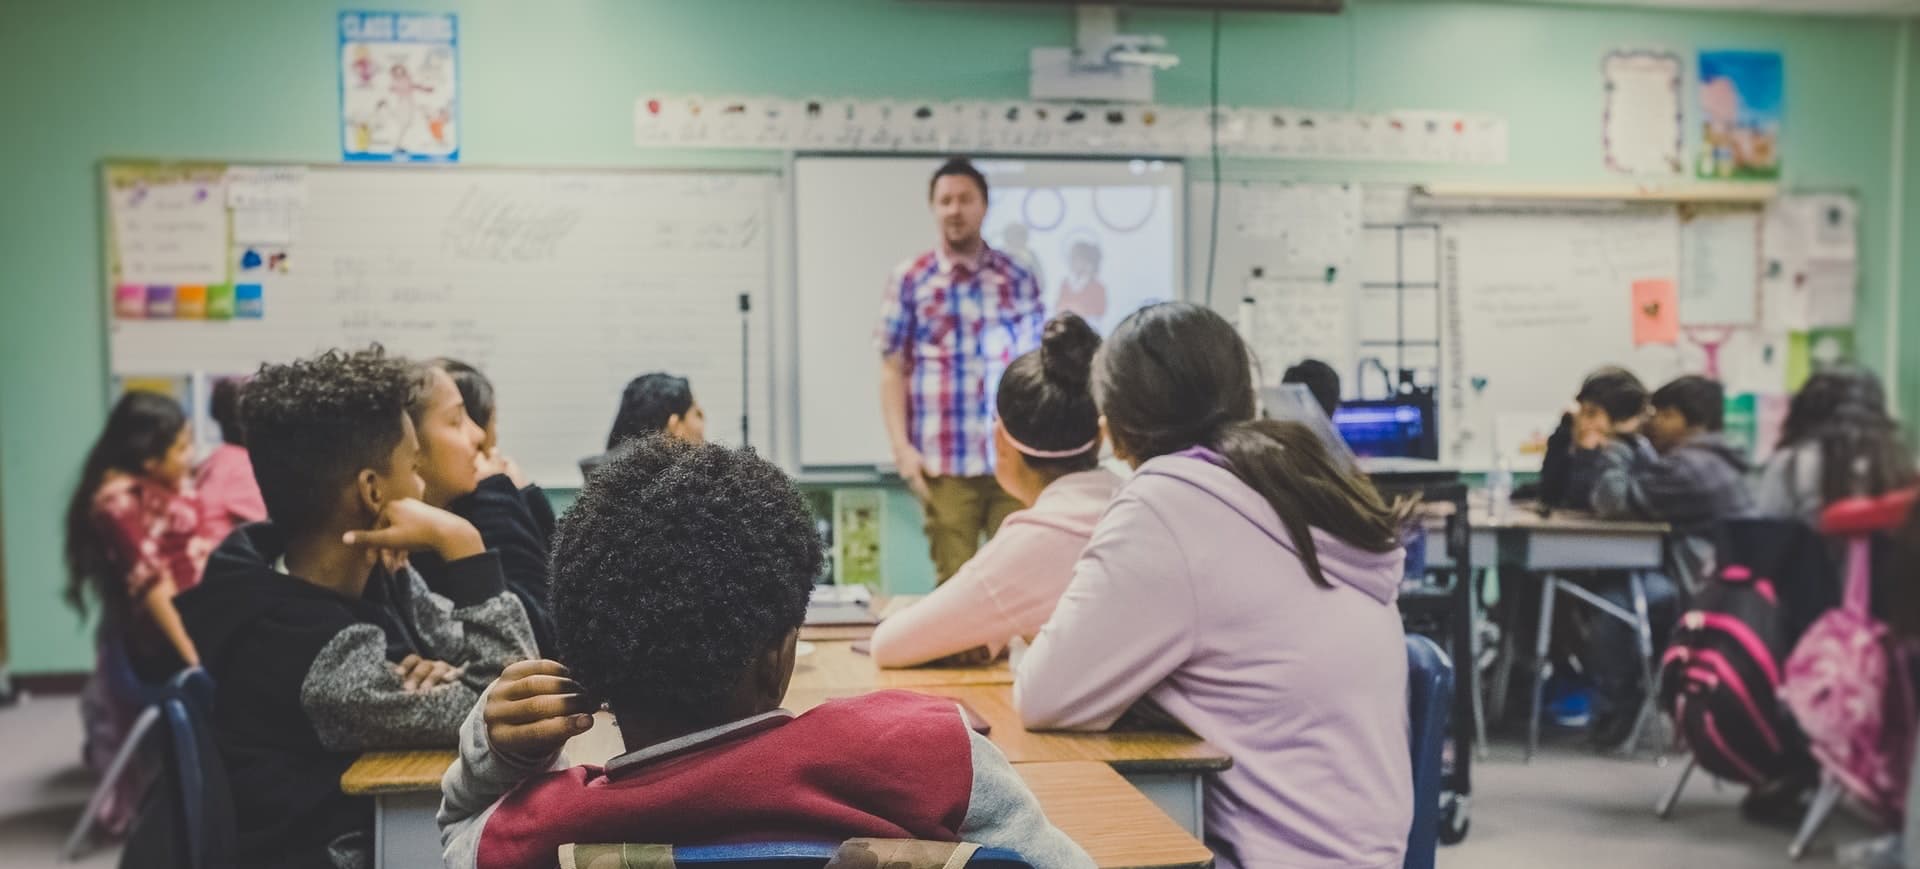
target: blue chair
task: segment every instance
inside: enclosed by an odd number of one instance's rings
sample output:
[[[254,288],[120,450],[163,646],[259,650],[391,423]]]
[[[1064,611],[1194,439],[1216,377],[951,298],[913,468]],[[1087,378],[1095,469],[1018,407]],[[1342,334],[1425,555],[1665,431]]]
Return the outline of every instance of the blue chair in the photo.
[[[211,678],[203,669],[195,668],[180,672],[169,684],[168,696],[160,703],[170,736],[170,770],[176,793],[180,838],[189,867],[213,867],[230,863],[236,835],[233,806],[224,767],[213,734],[212,715],[215,689]]]
[[[125,853],[141,855],[140,865],[213,869],[232,865],[236,835],[233,806],[225,769],[213,736],[212,717],[215,686],[206,671],[196,668],[179,673],[168,682],[164,698],[155,706],[164,735],[155,741],[163,748],[163,768],[128,836]]]
[[[1422,635],[1407,635],[1409,738],[1413,777],[1414,815],[1403,865],[1407,869],[1432,869],[1435,863],[1439,831],[1439,815],[1444,743],[1448,727],[1454,677],[1452,664],[1437,644]]]
[[[677,867],[699,867],[703,869],[823,869],[841,846],[835,843],[776,842],[747,844],[691,846],[677,846],[673,848],[673,861]],[[1032,869],[1031,865],[1017,854],[1003,849],[982,848],[965,864],[970,869]]]
[[[142,709],[124,734],[122,742],[95,788],[63,847],[63,858],[70,862],[79,859],[88,849],[94,827],[105,804],[132,768],[139,755],[148,748],[147,744],[161,718],[160,702],[167,696],[167,685],[146,682],[137,674],[123,639],[111,636],[102,640],[97,665],[99,679],[103,680],[110,696],[136,702]]]

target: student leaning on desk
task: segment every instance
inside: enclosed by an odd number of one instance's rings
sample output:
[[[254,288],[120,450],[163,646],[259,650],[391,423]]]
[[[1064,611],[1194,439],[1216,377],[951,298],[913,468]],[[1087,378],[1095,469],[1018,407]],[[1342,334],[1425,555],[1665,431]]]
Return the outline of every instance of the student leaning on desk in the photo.
[[[596,470],[556,531],[551,579],[560,650],[571,670],[549,661],[517,664],[492,686],[461,727],[459,761],[445,774],[439,819],[449,867],[549,867],[564,845],[635,843],[691,845],[717,842],[883,838],[963,841],[1013,850],[1041,869],[1092,866],[1086,853],[1047,821],[1038,803],[1000,751],[968,726],[953,701],[900,692],[881,692],[827,702],[798,717],[781,709],[795,666],[797,636],[822,558],[805,501],[789,478],[750,451],[656,437],[630,442]],[[591,728],[596,699],[611,706],[628,751],[603,766],[554,767],[565,741]]]

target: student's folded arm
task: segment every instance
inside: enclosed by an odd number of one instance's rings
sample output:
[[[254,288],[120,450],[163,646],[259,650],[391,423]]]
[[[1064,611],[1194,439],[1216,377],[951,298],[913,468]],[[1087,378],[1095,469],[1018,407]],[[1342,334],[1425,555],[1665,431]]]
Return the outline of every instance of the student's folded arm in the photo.
[[[481,534],[485,547],[498,555],[500,566],[508,587],[520,601],[532,628],[536,646],[541,654],[553,655],[553,625],[546,603],[548,595],[547,567],[551,523],[544,528],[530,506],[534,499],[516,487],[507,475],[501,474],[484,479],[475,491],[461,500],[457,512],[472,523]],[[533,494],[544,504],[544,496],[536,489]]]
[[[1096,864],[1082,848],[1047,819],[1037,799],[1004,756],[986,737],[970,732],[973,774],[968,811],[958,832],[962,841],[1016,852],[1036,869],[1089,869]]]
[[[506,588],[497,553],[489,552],[448,563],[438,594],[429,590],[417,572],[408,571],[415,623],[431,648],[421,653],[466,669],[462,680],[474,693],[483,690],[508,664],[537,657],[531,626],[519,600]]]
[[[361,623],[343,628],[328,641],[311,663],[300,685],[300,702],[323,746],[332,751],[361,751],[380,748],[443,747],[451,744],[462,719],[474,708],[480,692],[460,681],[417,692],[408,692],[386,657],[386,638],[378,626]]]
[[[1631,518],[1639,515],[1636,504],[1641,502],[1636,475],[1642,464],[1637,460],[1634,447],[1628,444],[1616,442],[1599,449],[1585,452],[1597,454],[1591,458],[1597,468],[1591,499],[1591,508],[1595,514],[1605,518]]]
[[[521,758],[498,751],[490,743],[484,718],[485,692],[459,727],[459,757],[443,776],[441,786],[443,799],[436,818],[441,833],[444,865],[461,869],[476,865],[481,834],[499,801],[522,781],[543,772],[567,766],[563,753],[541,758]]]
[[[1031,729],[1104,730],[1192,654],[1197,607],[1189,570],[1179,544],[1164,521],[1136,497],[1121,496],[1106,514],[1074,569],[1075,574],[1052,617],[1027,652],[1015,677],[1014,696],[1024,725]]]
[[[1027,523],[1013,523],[1006,527],[959,569],[955,576],[924,599],[887,618],[878,626],[871,640],[871,654],[876,665],[890,668],[911,667],[984,646],[998,653],[1019,628],[1006,616],[989,585],[1022,575],[1024,559],[1020,555],[1046,543],[1047,529]]]

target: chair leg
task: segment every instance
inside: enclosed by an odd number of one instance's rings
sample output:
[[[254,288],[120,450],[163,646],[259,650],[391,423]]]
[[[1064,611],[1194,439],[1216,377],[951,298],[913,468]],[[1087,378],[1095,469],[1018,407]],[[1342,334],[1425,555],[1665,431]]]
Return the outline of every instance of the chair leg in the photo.
[[[158,723],[159,711],[158,706],[149,706],[140,712],[102,778],[97,784],[63,847],[63,858],[70,862],[80,857],[99,812],[138,754],[147,734]]]
[[[1484,760],[1487,756],[1486,714],[1480,663],[1481,651],[1481,627],[1483,616],[1479,593],[1478,571],[1472,580],[1463,575],[1461,579],[1472,583],[1469,599],[1468,616],[1471,634],[1472,660],[1467,663],[1468,683],[1472,705],[1476,757]]]
[[[1680,771],[1672,786],[1656,804],[1656,817],[1663,820],[1669,817],[1690,777],[1697,765],[1697,760],[1690,756]]]
[[[1804,855],[1807,849],[1831,815],[1842,794],[1842,788],[1838,780],[1828,776],[1823,776],[1821,785],[1788,849],[1790,859],[1797,861]]]
[[[1525,757],[1530,763],[1538,748],[1541,712],[1546,676],[1550,666],[1548,661],[1552,630],[1555,594],[1558,580],[1554,574],[1548,573],[1543,577],[1541,598],[1540,621],[1537,631],[1534,665],[1533,687],[1529,715],[1528,738]]]

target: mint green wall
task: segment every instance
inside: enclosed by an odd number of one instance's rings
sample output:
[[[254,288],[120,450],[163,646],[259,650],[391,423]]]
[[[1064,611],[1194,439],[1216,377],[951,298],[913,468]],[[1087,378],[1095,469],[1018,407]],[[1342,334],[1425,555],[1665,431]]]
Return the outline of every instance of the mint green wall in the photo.
[[[322,2],[14,0],[1,12],[0,191],[0,512],[4,513],[7,622],[12,665],[22,673],[76,670],[89,664],[87,642],[74,617],[59,604],[58,508],[103,414],[106,396],[96,170],[106,157],[207,158],[323,162],[337,159],[336,4]],[[1223,42],[1223,102],[1354,109],[1439,108],[1498,112],[1512,120],[1512,162],[1505,167],[1436,169],[1367,165],[1231,164],[1228,177],[1451,178],[1552,182],[1601,180],[1598,65],[1605,50],[1620,46],[1772,48],[1786,52],[1788,76],[1787,158],[1792,184],[1858,191],[1864,206],[1862,323],[1879,324],[1886,292],[1895,25],[1886,22],[1419,2],[1356,1],[1341,17],[1228,14]],[[647,155],[630,146],[633,99],[649,91],[1007,98],[1024,97],[1028,48],[1071,41],[1071,15],[1065,8],[884,0],[573,0],[545,3],[496,1],[353,3],[351,7],[456,9],[460,16],[465,159],[470,163],[562,165],[773,165],[776,155]],[[1162,101],[1193,104],[1207,99],[1208,15],[1149,10],[1127,15],[1128,30],[1164,33],[1185,63],[1159,78]],[[1867,359],[1883,358],[1882,331],[1869,327],[1859,337]],[[891,547],[909,554],[923,545],[909,520]],[[910,504],[894,503],[888,515],[911,518]]]

